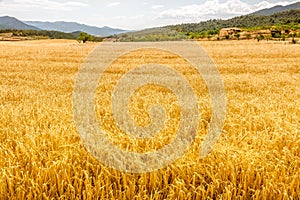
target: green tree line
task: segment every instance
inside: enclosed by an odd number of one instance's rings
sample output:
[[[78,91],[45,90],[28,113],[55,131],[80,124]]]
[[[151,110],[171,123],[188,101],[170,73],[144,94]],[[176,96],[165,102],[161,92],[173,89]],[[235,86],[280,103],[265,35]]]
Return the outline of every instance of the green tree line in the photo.
[[[33,39],[38,38],[58,39],[65,39],[76,40],[80,40],[84,42],[88,41],[92,41],[97,42],[102,41],[102,38],[90,35],[86,33],[82,32],[78,32],[68,33],[56,31],[40,30],[25,30],[7,29],[3,29],[5,30],[0,30],[0,33],[12,33],[14,37],[28,37]]]

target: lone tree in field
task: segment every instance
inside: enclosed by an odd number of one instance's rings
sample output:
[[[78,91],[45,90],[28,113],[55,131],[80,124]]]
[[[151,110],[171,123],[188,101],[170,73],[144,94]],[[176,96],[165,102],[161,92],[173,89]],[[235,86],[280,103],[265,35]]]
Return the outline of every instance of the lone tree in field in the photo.
[[[84,32],[82,32],[78,35],[77,40],[79,42],[83,41],[81,42],[85,43],[90,40],[91,36],[88,34]]]

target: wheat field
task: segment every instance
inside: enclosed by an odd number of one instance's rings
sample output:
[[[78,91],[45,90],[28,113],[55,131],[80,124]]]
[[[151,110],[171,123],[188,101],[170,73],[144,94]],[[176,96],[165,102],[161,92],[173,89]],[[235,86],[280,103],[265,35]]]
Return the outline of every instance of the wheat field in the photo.
[[[203,80],[188,63],[184,63],[180,57],[156,50],[142,50],[126,55],[111,66],[97,87],[96,110],[100,125],[107,131],[107,135],[118,147],[129,151],[144,152],[158,149],[171,141],[178,126],[180,109],[171,91],[149,84],[146,89],[137,91],[130,101],[130,111],[138,124],[145,125],[151,121],[146,110],[155,100],[164,105],[167,112],[167,126],[161,135],[149,140],[135,140],[118,130],[114,123],[109,105],[111,92],[116,82],[130,67],[129,63],[139,64],[147,58],[149,62],[163,62],[170,65],[184,75],[196,92],[201,116],[196,139],[188,152],[180,159],[171,165],[156,171],[142,174],[130,174],[111,169],[103,165],[87,152],[78,134],[73,120],[72,103],[72,94],[76,75],[84,59],[100,44],[93,43],[79,44],[75,41],[57,40],[44,41],[0,42],[0,199],[300,199],[300,46],[285,44],[281,42],[231,41],[199,42],[214,61],[224,81],[227,98],[227,109],[226,120],[221,136],[212,153],[203,159],[198,158],[198,154],[210,120],[210,98]]]

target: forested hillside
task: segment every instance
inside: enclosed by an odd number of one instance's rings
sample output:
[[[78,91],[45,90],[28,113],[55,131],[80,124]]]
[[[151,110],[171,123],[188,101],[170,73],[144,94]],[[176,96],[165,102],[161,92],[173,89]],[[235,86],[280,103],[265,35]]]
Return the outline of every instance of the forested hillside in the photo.
[[[219,19],[215,19],[197,23],[182,24],[167,26],[160,28],[154,28],[141,31],[117,35],[115,37],[116,40],[121,41],[160,41],[171,40],[194,39],[206,38],[209,39],[213,38],[218,39],[223,39],[219,37],[220,29],[232,27],[240,28],[242,33],[235,33],[230,37],[226,37],[226,39],[236,39],[265,38],[277,38],[300,37],[300,10],[291,10],[274,14],[269,16],[249,15],[241,16],[226,20]],[[262,33],[258,31],[262,29]],[[243,37],[239,36],[243,33]],[[276,31],[274,35],[274,31]]]
[[[278,13],[268,16],[248,15],[237,17],[227,20],[216,19],[198,23],[184,24],[169,26],[164,27],[180,32],[188,33],[192,32],[197,33],[201,32],[206,31],[220,30],[222,28],[233,27],[244,28],[265,27],[282,25],[286,24],[290,24],[291,26],[295,25],[300,24],[300,10],[292,10]]]

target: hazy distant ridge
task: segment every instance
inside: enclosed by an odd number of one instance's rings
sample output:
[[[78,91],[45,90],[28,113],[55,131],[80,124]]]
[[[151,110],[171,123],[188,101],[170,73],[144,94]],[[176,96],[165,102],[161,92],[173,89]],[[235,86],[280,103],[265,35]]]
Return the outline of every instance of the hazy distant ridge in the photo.
[[[0,18],[0,29],[9,29],[26,30],[40,30],[40,29],[34,26],[29,25],[13,17],[5,16],[1,17]]]
[[[62,21],[56,22],[50,22],[30,21],[24,21],[25,23],[39,28],[39,29],[46,30],[52,30],[70,33],[78,31],[86,32],[86,33],[97,36],[108,36],[116,34],[118,34],[126,32],[126,30],[118,29],[107,27],[106,26],[101,28],[94,26],[89,26],[84,24],[80,24],[75,22],[66,22]]]
[[[251,14],[252,15],[256,15],[267,16],[280,12],[292,10],[296,10],[300,9],[300,2],[299,2],[285,6],[281,6],[279,5],[271,8],[260,10]]]
[[[103,37],[122,33],[127,32],[126,30],[118,29],[107,27],[106,26],[101,28],[94,26],[90,26],[73,22],[49,22],[29,21],[25,21],[23,22],[13,17],[7,16],[2,16],[4,17],[0,17],[0,30],[8,29],[25,30],[50,30],[63,32],[67,33],[78,32],[85,32],[92,35],[99,36],[103,36]]]

